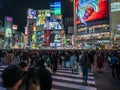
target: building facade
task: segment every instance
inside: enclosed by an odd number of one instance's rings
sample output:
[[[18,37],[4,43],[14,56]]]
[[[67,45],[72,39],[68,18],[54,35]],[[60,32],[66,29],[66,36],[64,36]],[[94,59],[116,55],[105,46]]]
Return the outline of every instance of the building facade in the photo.
[[[110,42],[111,38],[110,36],[111,34],[109,22],[109,4],[108,0],[75,0],[76,2],[76,19],[77,35],[77,48],[84,49],[109,49]]]

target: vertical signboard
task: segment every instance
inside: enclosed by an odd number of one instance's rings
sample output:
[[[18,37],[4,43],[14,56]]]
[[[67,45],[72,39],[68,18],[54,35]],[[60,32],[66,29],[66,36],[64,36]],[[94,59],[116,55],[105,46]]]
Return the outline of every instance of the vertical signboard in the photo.
[[[12,25],[13,19],[14,18],[7,16],[5,18],[5,36],[6,38],[10,38],[12,35]]]
[[[50,46],[50,30],[47,30],[44,35],[44,41],[46,46]]]
[[[61,15],[61,2],[53,2],[51,3],[50,4],[50,8],[51,14],[57,15]]]

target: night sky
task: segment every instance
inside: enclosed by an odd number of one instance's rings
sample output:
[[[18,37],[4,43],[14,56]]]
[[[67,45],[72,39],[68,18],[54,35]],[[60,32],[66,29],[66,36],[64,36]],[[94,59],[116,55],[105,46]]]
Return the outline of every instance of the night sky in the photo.
[[[50,2],[55,1],[62,1],[62,12],[63,18],[68,17],[72,17],[73,13],[72,15],[72,2],[69,0],[0,0],[0,20],[4,20],[4,16],[10,16],[14,18],[14,19],[13,23],[18,25],[18,30],[20,31],[24,31],[24,26],[25,28],[27,17],[26,19],[27,15],[27,12],[28,8],[37,9],[35,10],[40,9],[49,9],[50,7]]]

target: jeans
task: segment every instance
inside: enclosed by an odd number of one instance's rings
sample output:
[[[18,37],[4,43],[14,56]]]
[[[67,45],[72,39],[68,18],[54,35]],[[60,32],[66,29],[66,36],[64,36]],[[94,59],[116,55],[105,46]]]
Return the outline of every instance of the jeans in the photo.
[[[88,79],[88,69],[82,69],[83,73],[83,80],[87,81]]]

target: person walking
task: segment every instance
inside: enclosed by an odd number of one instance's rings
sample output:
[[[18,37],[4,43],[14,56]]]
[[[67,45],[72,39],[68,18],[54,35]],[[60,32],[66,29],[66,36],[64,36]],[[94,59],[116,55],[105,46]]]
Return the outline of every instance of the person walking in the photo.
[[[19,90],[22,83],[23,79],[25,75],[23,71],[16,65],[12,65],[8,66],[3,72],[2,75],[3,85],[6,89],[7,90]]]
[[[88,72],[90,68],[90,62],[88,58],[88,55],[85,53],[81,62],[81,64],[83,75],[83,84],[87,85],[88,76]]]
[[[45,65],[45,60],[43,59],[41,59],[39,63],[39,68],[38,73],[40,86],[40,90],[51,90],[52,86],[52,77],[50,71],[46,69],[44,63]]]
[[[51,61],[51,65],[52,67],[51,68],[54,74],[57,70],[58,66],[58,60],[55,52],[52,52]]]
[[[118,76],[119,78],[118,73],[119,72],[117,68],[117,64],[119,60],[116,53],[113,53],[112,58],[111,56],[111,61],[112,73],[113,78],[115,78],[117,74],[117,78]],[[115,71],[116,71],[116,72],[115,73]]]
[[[77,58],[73,52],[70,58],[70,64],[72,72],[73,73],[74,73],[75,65],[77,61]]]
[[[98,53],[97,58],[97,66],[99,69],[100,74],[102,72],[101,69],[103,66],[103,59],[101,53]]]

